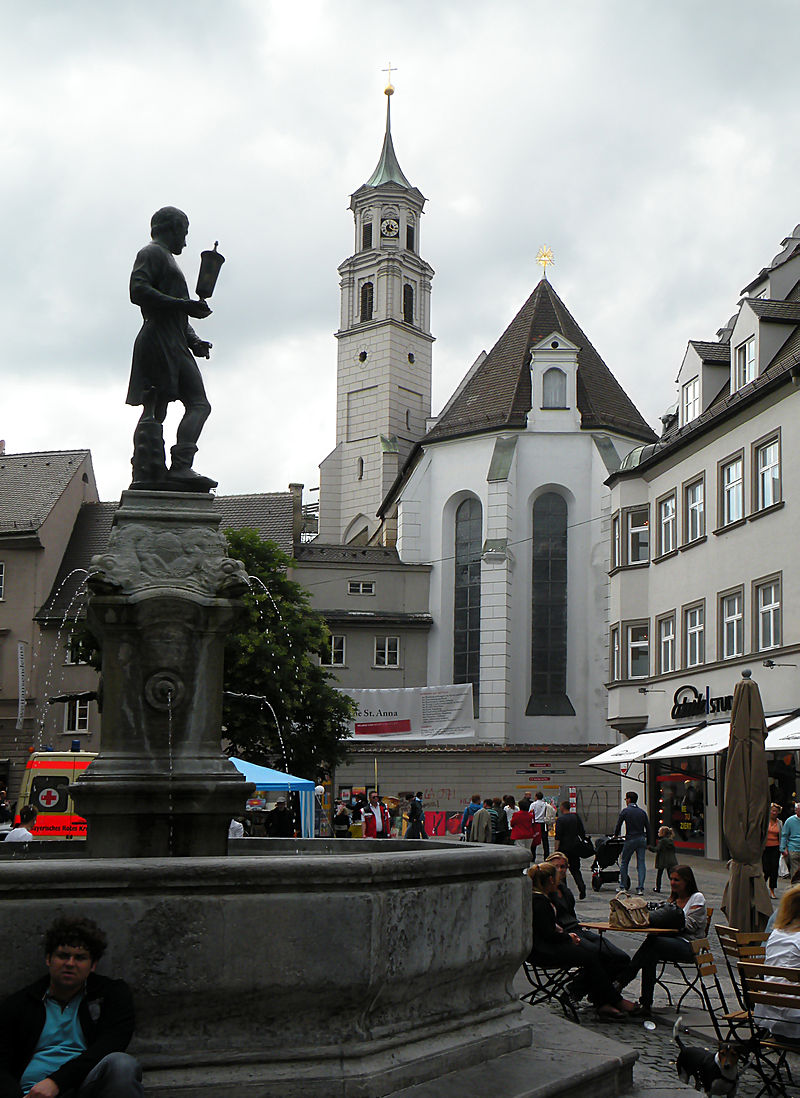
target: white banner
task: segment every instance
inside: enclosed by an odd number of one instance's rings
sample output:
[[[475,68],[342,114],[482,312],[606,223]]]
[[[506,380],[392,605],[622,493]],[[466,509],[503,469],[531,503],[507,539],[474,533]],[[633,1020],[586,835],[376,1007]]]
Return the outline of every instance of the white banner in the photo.
[[[350,726],[351,736],[356,739],[386,742],[474,740],[476,734],[471,683],[444,686],[400,689],[344,690],[345,694],[354,699],[358,707],[356,719]]]
[[[25,656],[25,647],[24,642],[18,642],[17,648],[18,660],[18,712],[16,724],[16,730],[22,730],[26,705],[26,679]]]

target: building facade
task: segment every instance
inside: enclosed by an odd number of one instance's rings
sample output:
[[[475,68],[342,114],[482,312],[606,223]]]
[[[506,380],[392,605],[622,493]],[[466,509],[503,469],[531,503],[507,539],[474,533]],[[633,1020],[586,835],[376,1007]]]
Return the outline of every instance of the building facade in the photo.
[[[716,341],[690,341],[678,374],[678,403],[657,443],[633,450],[609,480],[611,503],[608,657],[608,723],[625,737],[655,732],[644,744],[650,749],[628,764],[625,781],[641,783],[654,820],[675,827],[683,846],[717,857],[725,856],[720,819],[724,800],[724,755],[733,689],[744,670],[751,670],[760,687],[768,724],[776,726],[800,706],[798,585],[800,578],[795,562],[798,528],[795,499],[800,445],[800,226],[782,242],[781,252],[744,289],[735,315],[719,330]],[[774,797],[786,803],[797,793],[796,752],[782,749],[769,756]],[[693,740],[680,736],[697,728]]]

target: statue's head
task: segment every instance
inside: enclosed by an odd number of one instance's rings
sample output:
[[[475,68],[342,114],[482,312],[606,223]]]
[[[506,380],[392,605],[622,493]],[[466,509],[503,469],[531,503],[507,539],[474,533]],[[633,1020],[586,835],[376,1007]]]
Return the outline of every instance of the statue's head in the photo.
[[[187,215],[177,207],[167,206],[156,211],[151,218],[151,239],[161,242],[174,254],[179,255],[185,246],[189,223]]]

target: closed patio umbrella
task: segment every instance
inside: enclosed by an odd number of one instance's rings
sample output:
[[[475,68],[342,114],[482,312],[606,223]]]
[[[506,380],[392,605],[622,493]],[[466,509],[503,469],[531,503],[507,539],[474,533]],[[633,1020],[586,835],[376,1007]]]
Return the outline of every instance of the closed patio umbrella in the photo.
[[[744,671],[742,680],[737,685],[734,692],[727,763],[723,828],[731,856],[730,873],[722,901],[730,926],[741,931],[762,931],[773,911],[763,874],[761,856],[766,837],[770,803],[768,771],[764,745],[766,730],[762,702],[757,684],[751,680],[749,671]]]

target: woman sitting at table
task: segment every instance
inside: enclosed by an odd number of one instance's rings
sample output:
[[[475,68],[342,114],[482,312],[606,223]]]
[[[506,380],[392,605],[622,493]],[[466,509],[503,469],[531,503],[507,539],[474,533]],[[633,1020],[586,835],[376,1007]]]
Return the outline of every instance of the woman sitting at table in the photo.
[[[637,1012],[637,1005],[623,998],[612,982],[608,973],[595,952],[583,945],[578,935],[564,930],[557,921],[554,901],[557,890],[557,872],[553,865],[545,862],[531,867],[528,871],[533,890],[532,922],[533,926],[533,947],[529,956],[530,963],[556,968],[582,968],[587,982],[587,994],[601,1016],[620,1019],[628,1014]]]
[[[556,870],[557,890],[553,899],[558,924],[568,933],[577,933],[583,946],[594,953],[607,970],[612,980],[617,980],[623,972],[630,967],[631,959],[627,953],[599,934],[581,926],[576,914],[576,899],[566,882],[567,871],[569,867],[567,855],[560,851],[550,855],[546,860],[547,864],[552,864]]]
[[[648,934],[632,959],[630,968],[623,975],[620,985],[624,987],[641,970],[641,992],[639,1004],[644,1014],[648,1016],[652,1007],[658,964],[663,961],[692,962],[694,955],[690,941],[706,937],[707,910],[705,897],[698,889],[692,868],[687,865],[677,865],[670,872],[671,895],[669,901],[682,909],[685,922],[684,930],[671,934]]]
[[[778,907],[773,929],[766,943],[765,964],[785,968],[800,969],[800,884],[785,892]],[[754,1010],[754,1016],[761,1026],[778,1036],[800,1039],[800,1011],[792,1008],[757,1004]]]

